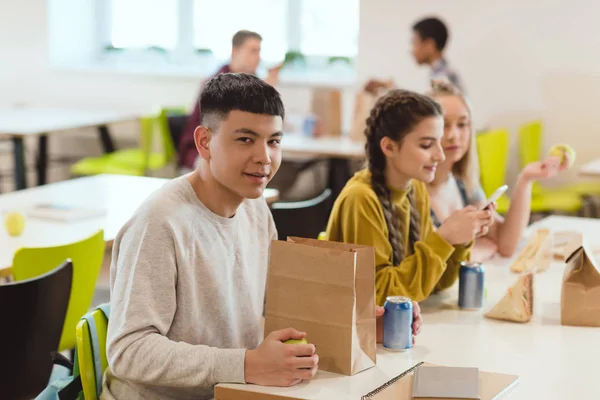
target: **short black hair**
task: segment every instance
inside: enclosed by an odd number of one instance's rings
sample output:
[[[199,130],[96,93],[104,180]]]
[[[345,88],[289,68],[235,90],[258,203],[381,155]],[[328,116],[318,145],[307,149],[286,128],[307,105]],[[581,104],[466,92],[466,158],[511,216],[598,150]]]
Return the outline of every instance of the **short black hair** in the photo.
[[[246,41],[247,40],[252,38],[257,40],[262,41],[262,39],[261,35],[255,32],[247,30],[241,30],[237,32],[236,32],[232,38],[232,47],[237,48],[242,46]]]
[[[280,94],[275,88],[256,76],[248,73],[224,73],[216,76],[207,81],[200,96],[201,124],[216,130],[216,125],[226,118],[231,111],[235,110],[259,114],[265,114],[275,116],[279,116],[283,119],[285,115],[285,109]]]
[[[436,47],[438,51],[442,51],[445,47],[449,36],[447,27],[440,19],[433,17],[429,17],[431,18],[426,18],[419,21],[413,25],[413,31],[419,34],[422,40],[431,39],[435,42]]]

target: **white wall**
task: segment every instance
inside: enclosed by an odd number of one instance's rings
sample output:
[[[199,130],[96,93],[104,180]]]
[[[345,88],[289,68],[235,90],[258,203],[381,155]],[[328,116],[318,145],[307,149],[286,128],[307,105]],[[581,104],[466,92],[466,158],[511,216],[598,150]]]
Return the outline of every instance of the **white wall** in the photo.
[[[151,107],[163,105],[183,105],[191,107],[197,96],[201,79],[191,77],[137,76],[133,74],[116,74],[112,72],[76,72],[50,68],[50,39],[70,43],[69,47],[63,47],[60,54],[52,54],[64,61],[65,55],[79,57],[89,51],[89,44],[94,33],[80,29],[82,24],[92,23],[86,18],[91,18],[90,0],[67,0],[73,16],[84,20],[66,23],[61,29],[53,29],[50,37],[48,14],[51,9],[45,0],[0,1],[0,106],[11,106],[16,104],[45,106],[49,105],[147,110]],[[281,91],[287,106],[291,111],[301,112],[309,109],[309,91],[302,88],[282,86]],[[66,0],[52,0],[64,3]]]
[[[529,1],[515,0],[493,1],[465,0],[431,0],[424,2],[404,0],[370,0],[361,2],[361,12],[358,75],[361,81],[372,76],[393,77],[398,84],[410,89],[422,91],[428,88],[427,70],[415,65],[410,54],[410,26],[422,16],[436,15],[444,19],[452,30],[447,55],[449,60],[460,72],[474,106],[476,126],[505,127],[511,129],[516,140],[516,130],[520,124],[532,119],[541,118],[545,125],[545,146],[558,142],[569,142],[579,154],[576,165],[600,156],[600,147],[596,138],[600,133],[600,114],[596,110],[600,100],[600,8],[600,2],[593,0],[543,0]],[[559,184],[574,177],[574,171],[569,171],[547,185]]]
[[[600,101],[600,25],[596,22],[600,12],[600,4],[594,0],[542,0],[527,2],[516,0],[495,1],[461,0],[430,0],[426,2],[403,0],[363,0],[361,4],[361,11],[358,71],[360,83],[370,76],[393,77],[401,86],[424,91],[427,87],[427,71],[414,65],[409,53],[410,41],[410,27],[415,20],[425,15],[436,14],[444,18],[452,29],[447,56],[462,75],[475,108],[477,126],[504,126],[515,132],[519,124],[534,118],[542,118],[546,128],[546,147],[552,143],[566,141],[578,151],[577,165],[600,155],[600,146],[594,143],[600,124],[600,114],[595,110]],[[121,75],[102,73],[60,71],[49,68],[48,25],[48,8],[45,0],[0,1],[0,107],[18,104],[147,109],[156,105],[191,105],[197,94],[200,81],[194,78]],[[306,89],[285,87],[281,91],[289,111],[302,112],[308,108],[309,93]],[[573,176],[571,172],[550,183],[559,183]],[[345,117],[352,105],[345,102]]]

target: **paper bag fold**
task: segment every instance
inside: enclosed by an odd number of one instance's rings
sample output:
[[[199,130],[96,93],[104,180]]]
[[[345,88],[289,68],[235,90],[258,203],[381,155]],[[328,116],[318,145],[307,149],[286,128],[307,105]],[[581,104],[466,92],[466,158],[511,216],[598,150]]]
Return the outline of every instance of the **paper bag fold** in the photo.
[[[375,257],[373,247],[292,237],[285,241],[272,241],[267,283],[265,314],[265,336],[273,331],[291,327],[307,333],[307,340],[316,345],[319,360],[319,369],[347,375],[352,375],[375,365],[376,349],[375,286]]]
[[[563,276],[561,295],[561,325],[600,327],[600,270],[592,250],[584,240],[582,246],[577,249],[567,258],[565,270]]]
[[[508,291],[502,299],[491,309],[484,315],[488,318],[518,322],[528,322],[532,318],[533,312],[533,273],[529,273],[521,276],[517,281]]]

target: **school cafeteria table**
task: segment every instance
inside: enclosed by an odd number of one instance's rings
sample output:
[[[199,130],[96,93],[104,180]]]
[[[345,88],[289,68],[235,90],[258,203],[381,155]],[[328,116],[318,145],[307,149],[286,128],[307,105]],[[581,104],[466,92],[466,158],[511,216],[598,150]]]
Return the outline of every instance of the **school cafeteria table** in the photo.
[[[579,174],[583,176],[593,177],[598,178],[600,178],[600,158],[591,161],[581,166],[579,170]]]
[[[462,311],[456,307],[458,292],[457,285],[421,303],[424,325],[413,349],[404,353],[390,352],[378,347],[377,366],[350,377],[319,371],[314,379],[289,388],[269,388],[252,385],[223,384],[219,386],[234,388],[244,387],[249,391],[271,394],[298,399],[331,399],[342,400],[357,399],[421,361],[440,365],[477,367],[481,370],[519,376],[519,382],[504,398],[512,400],[531,399],[557,400],[574,399],[600,399],[600,386],[598,375],[600,328],[569,327],[560,325],[560,305],[561,285],[564,263],[554,262],[548,270],[534,277],[534,317],[529,323],[520,324],[483,318],[483,313],[497,302],[517,279],[517,275],[509,271],[510,259],[498,258],[484,264],[488,294],[483,311]],[[547,227],[554,231],[565,230],[580,230],[592,245],[600,245],[600,220],[552,216],[532,225],[528,231],[528,235],[537,227]]]
[[[140,116],[130,113],[110,111],[99,111],[72,109],[16,108],[12,109],[0,109],[0,138],[10,138],[13,143],[15,187],[18,191],[27,187],[24,141],[25,137],[38,137],[38,154],[36,162],[38,185],[46,184],[48,134],[63,132],[67,130],[91,127],[97,127],[104,152],[109,153],[115,151],[115,146],[113,142],[107,124],[135,120]]]
[[[355,141],[346,136],[328,136],[315,138],[305,136],[299,133],[288,133],[286,132],[282,141],[283,160],[288,156],[302,156],[318,158],[325,158],[329,160],[329,173],[328,182],[329,186],[332,190],[332,199],[336,198],[346,183],[351,177],[351,170],[349,165],[349,161],[354,160],[361,160],[365,159],[365,146],[363,142]]]
[[[88,218],[73,222],[68,222],[34,218],[28,218],[24,232],[18,237],[10,237],[4,228],[4,223],[0,228],[0,277],[9,275],[14,252],[21,247],[38,247],[65,244],[80,240],[103,228],[105,240],[109,246],[120,229],[144,200],[163,185],[168,179],[117,175],[98,175],[89,177],[84,177],[8,193],[0,195],[0,215],[12,210],[21,210],[25,211],[38,204],[47,203],[104,211],[103,216]],[[268,204],[278,200],[279,192],[274,189],[265,189],[264,196]]]

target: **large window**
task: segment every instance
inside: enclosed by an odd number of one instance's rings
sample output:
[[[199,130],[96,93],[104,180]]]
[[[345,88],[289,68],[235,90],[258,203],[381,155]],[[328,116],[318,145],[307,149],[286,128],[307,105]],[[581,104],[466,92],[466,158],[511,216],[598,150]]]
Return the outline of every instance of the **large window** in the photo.
[[[359,0],[302,0],[300,17],[301,29],[299,50],[306,55],[354,57],[357,53],[358,47],[359,15]]]
[[[178,22],[176,2],[172,0],[152,0],[151,4],[146,0],[116,0],[111,3],[110,16],[110,40],[113,47],[120,48],[140,48],[159,47],[171,50],[175,49],[178,40],[177,27]]]
[[[184,63],[197,61],[201,57],[210,57],[216,62],[226,61],[231,55],[231,38],[237,30],[246,29],[258,32],[263,38],[261,58],[269,63],[282,61],[287,53],[304,56],[305,60],[319,59],[321,64],[332,57],[344,57],[351,60],[356,56],[358,48],[358,34],[359,0],[218,0],[102,0],[105,8],[98,20],[98,32],[104,32],[102,48],[119,50],[118,57],[126,54],[128,50],[161,50],[170,63]]]
[[[210,49],[218,59],[227,59],[231,53],[231,38],[240,28],[258,32],[263,38],[261,49],[261,57],[267,60],[274,61],[283,58],[288,48],[287,37],[287,2],[283,0],[255,0],[251,1],[231,0],[194,0],[194,47],[199,48]]]

